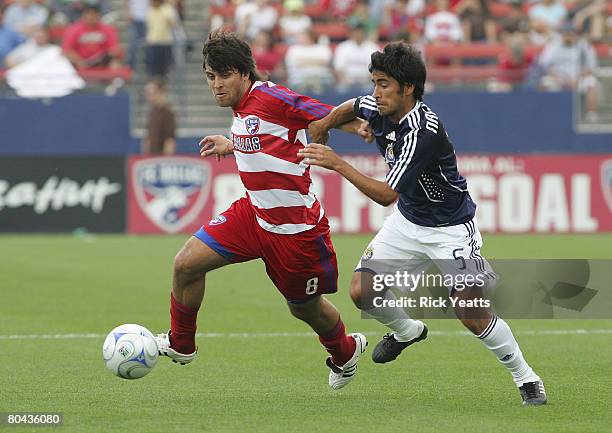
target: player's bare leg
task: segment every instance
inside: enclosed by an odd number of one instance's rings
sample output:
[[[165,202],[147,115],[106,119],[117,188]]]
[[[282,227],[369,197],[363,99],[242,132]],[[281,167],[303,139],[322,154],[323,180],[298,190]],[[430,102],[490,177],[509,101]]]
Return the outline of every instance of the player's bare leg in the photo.
[[[177,254],[174,261],[173,276],[172,293],[175,299],[182,304],[191,308],[199,308],[203,299],[205,287],[205,273],[229,264],[229,262],[203,242],[195,237],[191,237]]]
[[[379,307],[367,309],[362,301],[362,293],[373,293],[373,275],[367,272],[360,272],[358,271],[353,274],[350,287],[350,295],[355,305],[365,313],[374,318],[379,322],[389,328],[392,332],[385,335],[381,341],[377,344],[372,353],[372,358],[375,363],[386,363],[395,360],[403,350],[413,344],[426,339],[428,330],[426,326],[423,322],[411,319],[401,308],[387,308]],[[389,300],[395,299],[395,296],[391,290],[386,290],[384,294],[384,299]]]
[[[347,335],[345,327],[335,306],[323,296],[318,296],[304,303],[288,303],[291,314],[295,317],[307,323],[319,336],[319,340],[331,356],[325,361],[330,369],[329,384],[332,389],[342,388],[352,380],[356,372],[359,357],[365,350],[367,343],[365,336],[357,333]]]
[[[203,300],[205,288],[205,277],[207,272],[229,264],[225,259],[197,238],[191,237],[176,256],[174,261],[173,280],[171,299],[171,331],[167,334],[158,334],[157,341],[160,354],[168,356],[176,362],[183,364],[191,362],[195,357],[196,353],[195,338],[197,314]]]
[[[314,331],[319,335],[327,332],[333,328],[340,321],[340,313],[332,303],[323,296],[318,296],[304,303],[288,303],[289,310],[293,316],[309,324]]]
[[[480,339],[484,344],[510,372],[521,394],[524,405],[539,405],[546,404],[547,398],[543,383],[539,376],[535,373],[525,360],[508,324],[503,320],[484,308],[463,308],[456,304],[455,311],[457,316],[464,326]],[[459,291],[454,289],[452,296],[462,300],[468,300],[482,298],[482,291],[475,287]]]

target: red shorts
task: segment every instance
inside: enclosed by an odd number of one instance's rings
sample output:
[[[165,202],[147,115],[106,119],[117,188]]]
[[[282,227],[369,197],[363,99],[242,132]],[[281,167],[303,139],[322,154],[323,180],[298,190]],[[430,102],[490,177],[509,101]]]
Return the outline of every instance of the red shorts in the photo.
[[[260,258],[264,261],[267,274],[278,289],[288,301],[297,303],[304,302],[317,295],[336,292],[338,272],[336,255],[331,240],[327,218],[323,217],[313,229],[296,234],[286,235],[269,232],[260,227],[256,220],[254,209],[247,198],[243,197],[232,204],[227,210],[204,226],[194,235],[231,263],[238,263]]]

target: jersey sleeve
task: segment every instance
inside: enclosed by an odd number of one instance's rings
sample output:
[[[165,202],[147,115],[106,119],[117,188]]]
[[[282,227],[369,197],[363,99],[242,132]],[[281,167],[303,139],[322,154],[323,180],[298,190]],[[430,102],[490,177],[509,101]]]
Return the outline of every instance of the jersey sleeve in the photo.
[[[271,111],[274,116],[284,120],[293,129],[307,129],[309,124],[313,121],[321,119],[329,114],[334,107],[307,96],[296,93],[282,86],[275,85],[271,86],[265,85],[257,86],[257,90],[261,92],[267,103],[266,109]]]
[[[426,129],[414,130],[404,136],[402,149],[395,164],[386,176],[386,181],[392,189],[399,192],[418,181],[419,177],[428,165],[437,159],[437,150],[435,140],[435,134]]]
[[[356,116],[369,122],[380,116],[375,99],[371,95],[367,95],[356,98],[354,106],[354,113]]]

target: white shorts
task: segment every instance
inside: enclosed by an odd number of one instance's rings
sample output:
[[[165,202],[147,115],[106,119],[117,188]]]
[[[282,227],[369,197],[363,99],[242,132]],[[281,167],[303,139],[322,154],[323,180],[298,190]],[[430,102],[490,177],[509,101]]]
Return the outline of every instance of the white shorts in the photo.
[[[487,260],[481,256],[482,238],[477,226],[476,217],[466,223],[452,226],[440,227],[427,227],[414,224],[403,216],[396,205],[393,212],[386,220],[383,226],[366,249],[355,270],[368,272],[376,274],[394,272],[398,270],[410,272],[416,274],[427,271],[434,264],[442,274],[455,276],[460,274],[476,276],[480,275],[479,279],[486,279],[486,288],[492,288],[495,284],[496,276]]]

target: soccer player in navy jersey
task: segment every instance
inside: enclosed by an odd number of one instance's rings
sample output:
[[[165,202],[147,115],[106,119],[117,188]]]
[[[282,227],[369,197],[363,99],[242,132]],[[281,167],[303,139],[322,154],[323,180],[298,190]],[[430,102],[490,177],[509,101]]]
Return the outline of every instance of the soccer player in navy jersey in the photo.
[[[374,90],[372,94],[346,101],[321,120],[311,123],[309,129],[314,142],[298,152],[307,163],[337,171],[363,193],[381,205],[388,206],[398,201],[393,212],[370,243],[356,269],[351,282],[350,295],[357,306],[391,330],[374,349],[372,357],[375,363],[391,362],[407,347],[427,338],[427,327],[420,321],[410,319],[401,308],[375,308],[363,300],[372,290],[377,261],[400,261],[416,274],[421,266],[428,266],[433,259],[443,274],[470,274],[494,281],[496,277],[486,260],[480,256],[482,241],[475,216],[476,206],[469,194],[466,180],[458,171],[454,149],[440,119],[423,101],[426,69],[419,52],[405,43],[390,43],[381,51],[372,54],[370,69]],[[545,404],[547,399],[542,380],[527,363],[507,323],[482,306],[474,308],[455,307],[455,312],[464,325],[484,343],[510,372],[526,406]],[[385,182],[363,175],[324,144],[329,130],[356,118],[366,119],[378,149],[390,167]],[[483,294],[476,285],[458,290],[456,285],[448,289],[452,297],[473,301]],[[388,289],[385,294],[386,300],[395,300],[395,295]]]

